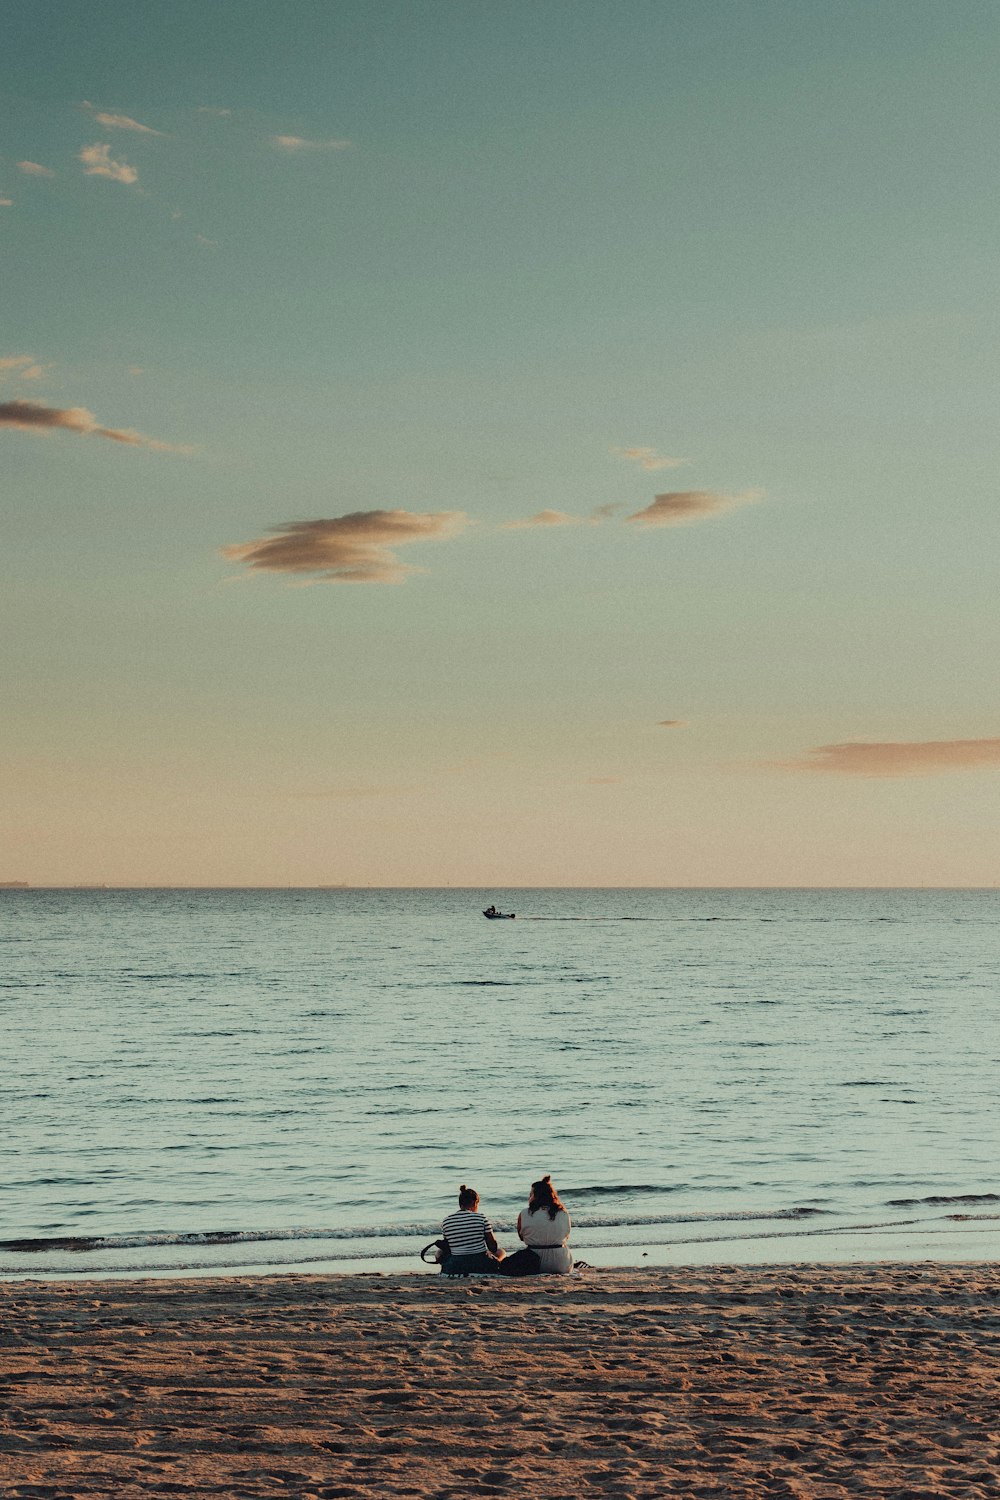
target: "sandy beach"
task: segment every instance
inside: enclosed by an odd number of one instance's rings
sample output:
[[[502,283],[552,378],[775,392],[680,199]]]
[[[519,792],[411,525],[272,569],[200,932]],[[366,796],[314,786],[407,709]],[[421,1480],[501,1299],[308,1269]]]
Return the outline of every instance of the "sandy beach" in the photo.
[[[459,1496],[468,1494],[653,1496],[992,1497],[1000,1484],[1000,1267],[920,1265],[583,1272],[568,1279],[457,1282],[415,1275],[7,1284],[3,1289],[1,1486],[4,1497],[255,1496]]]

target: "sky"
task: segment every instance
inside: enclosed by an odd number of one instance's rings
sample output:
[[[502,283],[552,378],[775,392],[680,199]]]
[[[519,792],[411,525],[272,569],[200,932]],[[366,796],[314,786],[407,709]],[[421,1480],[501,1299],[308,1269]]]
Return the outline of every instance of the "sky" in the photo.
[[[166,7],[111,0],[6,0],[0,68],[0,880],[46,885],[727,886],[995,885],[1000,871],[1000,751],[997,474],[1000,9],[990,0],[754,0],[174,0]]]

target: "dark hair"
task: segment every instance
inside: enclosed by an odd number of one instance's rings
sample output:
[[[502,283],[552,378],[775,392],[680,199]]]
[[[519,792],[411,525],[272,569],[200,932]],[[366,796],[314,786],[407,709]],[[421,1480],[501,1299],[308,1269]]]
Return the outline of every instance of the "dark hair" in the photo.
[[[467,1210],[475,1208],[479,1201],[479,1195],[475,1189],[462,1184],[460,1188],[458,1200],[460,1209]]]
[[[564,1210],[564,1206],[560,1200],[552,1184],[550,1175],[546,1174],[542,1179],[532,1184],[530,1197],[534,1200],[534,1209],[547,1208],[550,1220],[554,1220],[558,1212]]]

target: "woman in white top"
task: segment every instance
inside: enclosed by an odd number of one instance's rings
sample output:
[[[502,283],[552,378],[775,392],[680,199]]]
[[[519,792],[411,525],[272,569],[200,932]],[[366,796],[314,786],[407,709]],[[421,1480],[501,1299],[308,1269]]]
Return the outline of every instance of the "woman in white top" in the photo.
[[[538,1255],[540,1273],[567,1274],[573,1269],[573,1256],[566,1243],[572,1230],[570,1216],[555,1191],[550,1176],[546,1176],[532,1184],[527,1209],[519,1214],[516,1228],[520,1239]]]

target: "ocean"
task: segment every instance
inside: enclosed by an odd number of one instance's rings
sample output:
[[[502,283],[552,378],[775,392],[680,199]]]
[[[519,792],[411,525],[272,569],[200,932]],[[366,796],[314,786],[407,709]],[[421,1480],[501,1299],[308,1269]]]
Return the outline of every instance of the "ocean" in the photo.
[[[216,1273],[250,1270],[415,1270],[463,1182],[475,1185],[505,1247],[532,1179],[550,1172],[574,1219],[573,1249],[594,1265],[995,1258],[1000,1250],[1000,982],[1000,893],[993,890],[6,890],[0,891],[0,1097],[0,1277]],[[480,912],[493,900],[517,920],[488,923]]]

